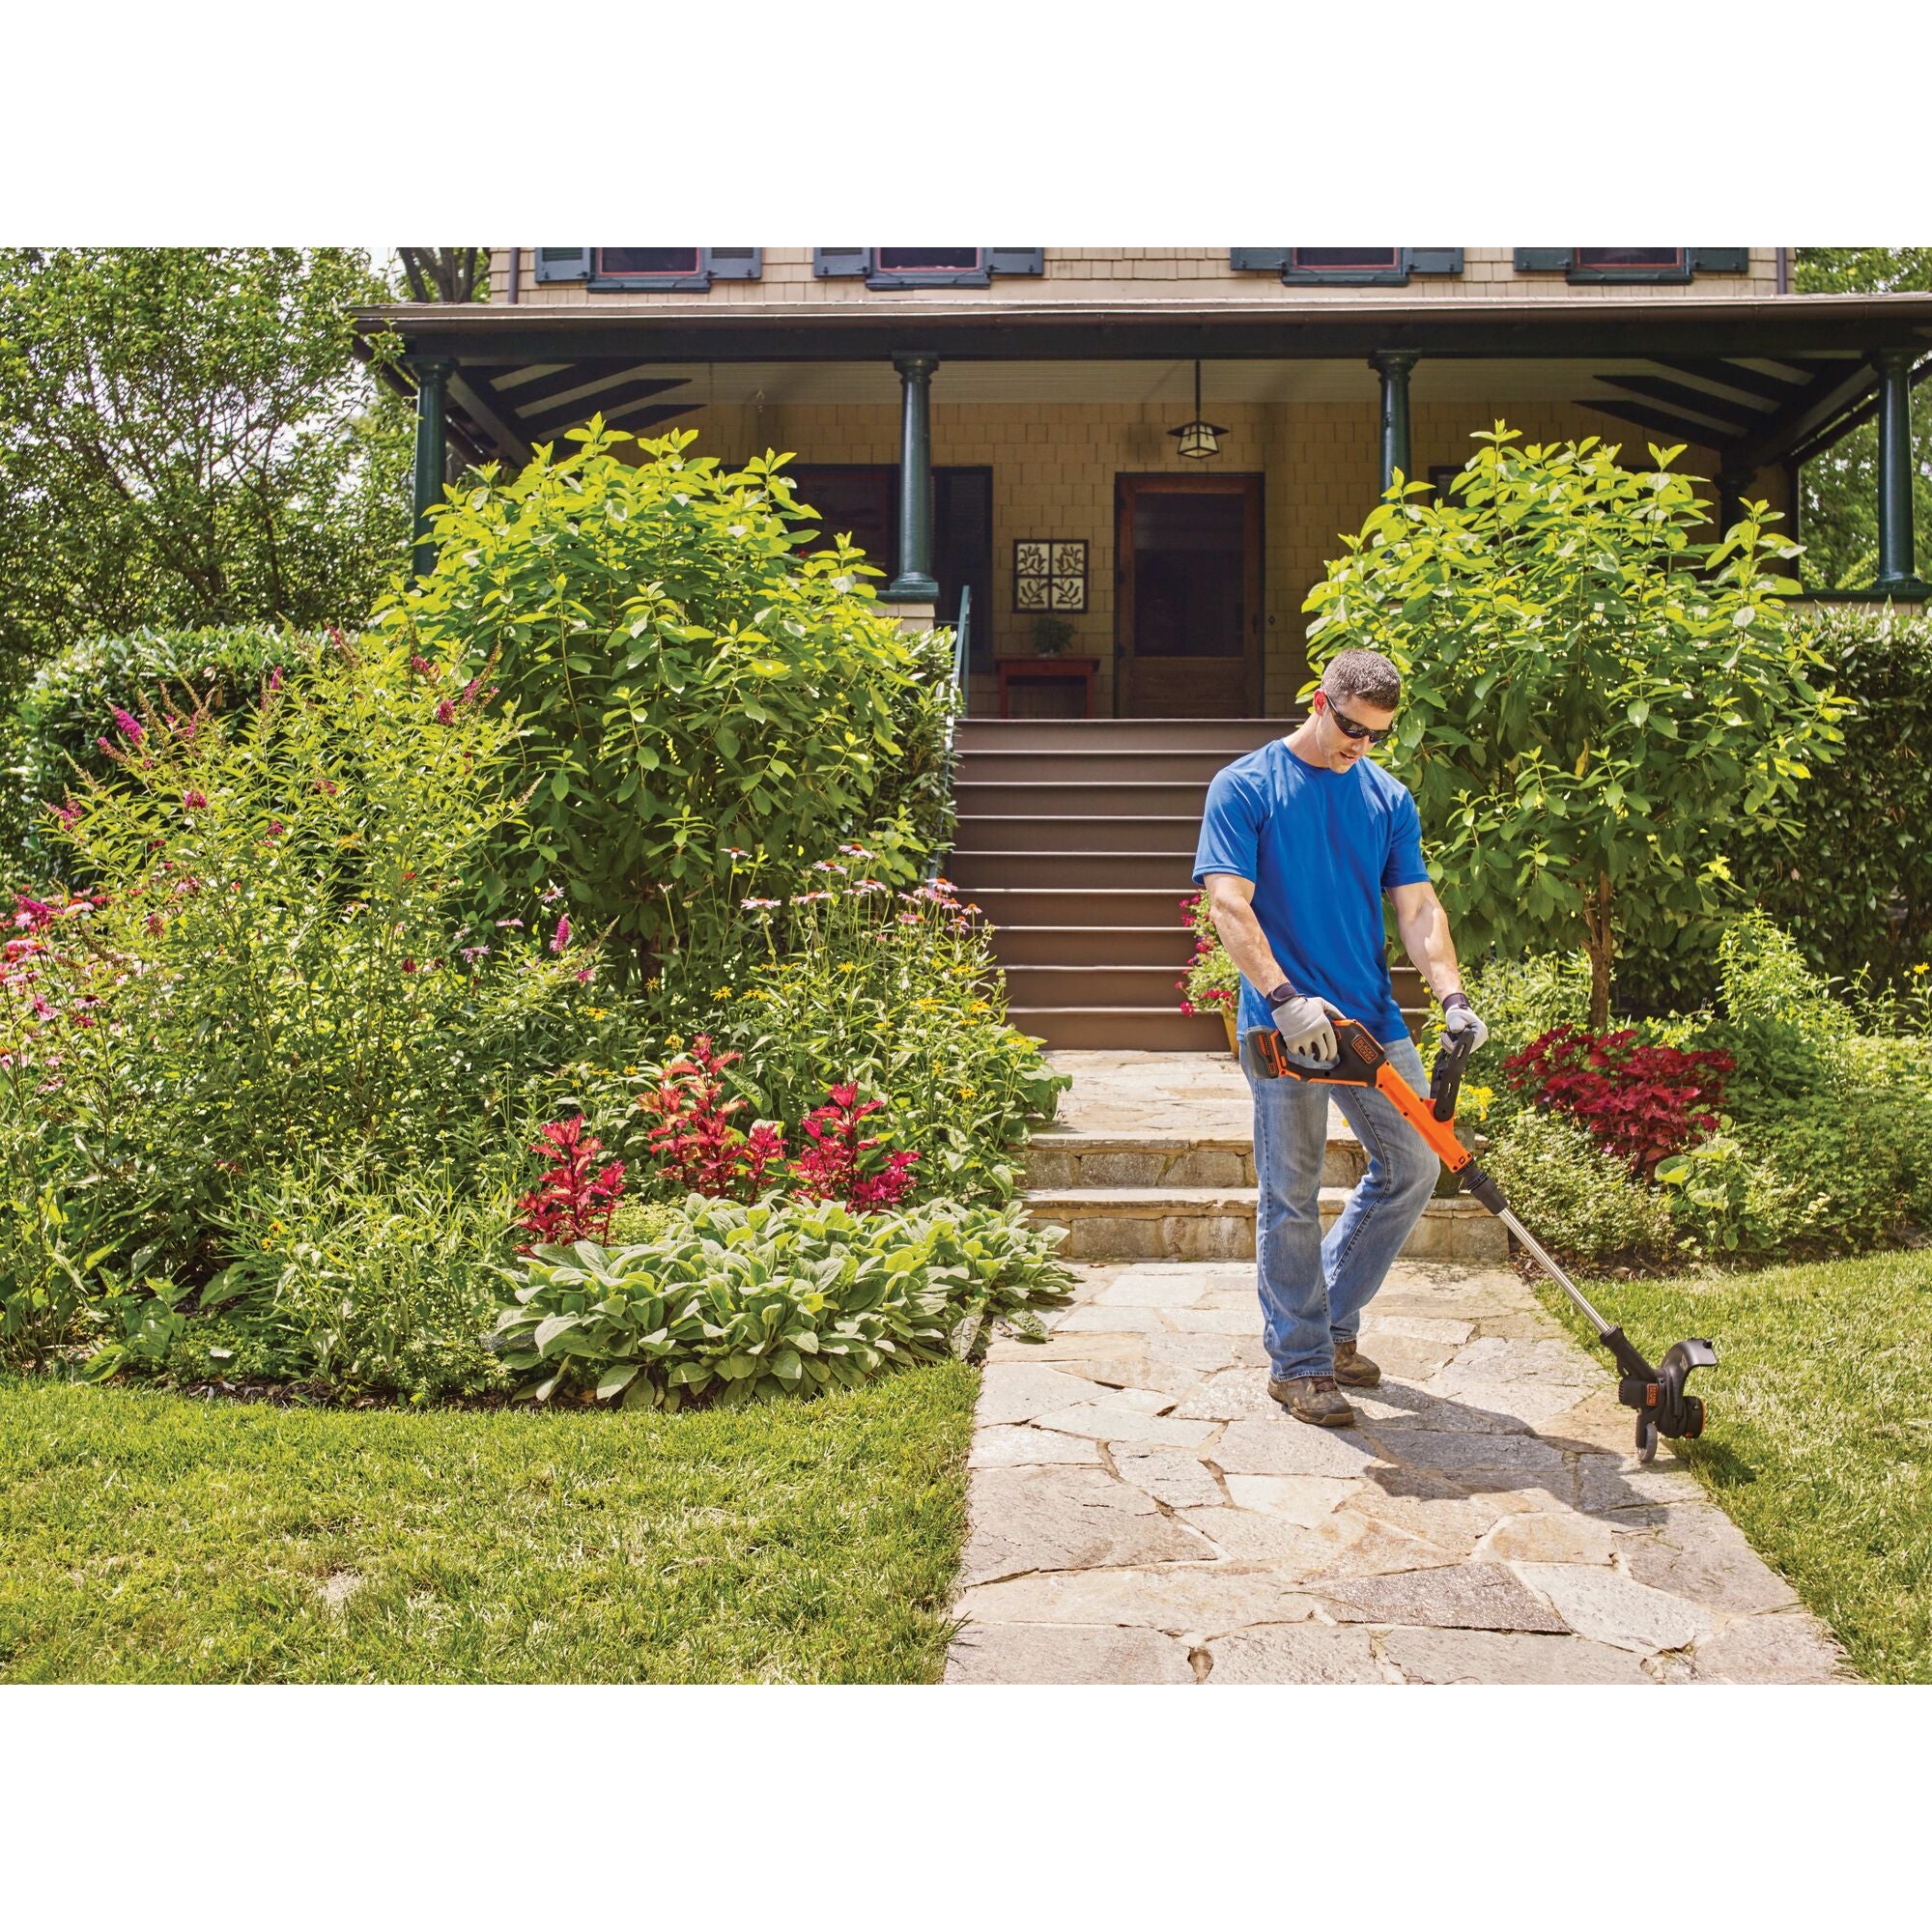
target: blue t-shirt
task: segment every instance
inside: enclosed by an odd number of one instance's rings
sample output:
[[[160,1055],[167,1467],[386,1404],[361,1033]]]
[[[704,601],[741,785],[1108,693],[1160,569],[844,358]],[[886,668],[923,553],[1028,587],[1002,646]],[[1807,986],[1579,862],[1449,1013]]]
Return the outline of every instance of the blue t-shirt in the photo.
[[[1278,738],[1218,771],[1208,791],[1192,876],[1198,886],[1208,872],[1227,872],[1254,882],[1253,909],[1276,960],[1299,993],[1322,997],[1387,1042],[1407,1037],[1387,967],[1382,894],[1393,887],[1429,881],[1421,852],[1418,812],[1409,791],[1366,756],[1344,774],[1308,764]],[[1264,1000],[1242,976],[1237,1026],[1241,1032],[1274,1024]]]

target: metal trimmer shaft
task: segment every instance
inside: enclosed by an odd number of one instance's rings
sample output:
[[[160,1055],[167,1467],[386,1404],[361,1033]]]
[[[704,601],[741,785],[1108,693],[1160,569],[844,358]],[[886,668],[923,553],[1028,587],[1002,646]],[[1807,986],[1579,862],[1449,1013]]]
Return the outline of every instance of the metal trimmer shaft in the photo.
[[[1504,1208],[1496,1211],[1500,1220],[1592,1324],[1601,1339],[1608,1338],[1612,1328],[1568,1276],[1509,1208]]]

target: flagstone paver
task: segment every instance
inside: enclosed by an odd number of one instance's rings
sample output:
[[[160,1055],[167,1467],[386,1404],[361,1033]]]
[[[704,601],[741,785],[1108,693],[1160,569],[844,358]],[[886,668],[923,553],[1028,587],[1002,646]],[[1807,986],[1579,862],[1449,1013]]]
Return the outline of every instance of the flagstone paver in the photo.
[[[1649,1469],[1634,1463],[1629,1421],[1600,1368],[1548,1318],[1525,1284],[1506,1268],[1400,1262],[1364,1321],[1363,1346],[1385,1369],[1381,1387],[1354,1394],[1356,1428],[1320,1431],[1293,1421],[1267,1399],[1251,1264],[1144,1261],[1079,1267],[1080,1289],[1042,1347],[999,1339],[989,1354],[971,1460],[970,1525],[948,1683],[1822,1683],[1844,1679],[1841,1654],[1665,1446]]]

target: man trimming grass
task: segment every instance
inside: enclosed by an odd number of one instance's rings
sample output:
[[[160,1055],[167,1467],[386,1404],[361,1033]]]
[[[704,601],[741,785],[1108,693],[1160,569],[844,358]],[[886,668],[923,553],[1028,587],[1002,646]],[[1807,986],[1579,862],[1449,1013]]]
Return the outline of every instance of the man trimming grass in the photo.
[[[978,1376],[952,1362],[894,1373],[866,1387],[817,1400],[696,1413],[335,1412],[204,1404],[156,1392],[0,1379],[0,1681],[298,1682],[926,1682],[940,1677],[949,1629],[946,1610],[964,1528],[965,1459]]]

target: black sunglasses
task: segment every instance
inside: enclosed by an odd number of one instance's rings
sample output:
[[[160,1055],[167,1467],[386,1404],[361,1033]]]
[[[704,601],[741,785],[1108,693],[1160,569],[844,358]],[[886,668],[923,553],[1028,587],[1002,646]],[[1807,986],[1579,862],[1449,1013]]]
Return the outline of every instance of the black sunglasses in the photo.
[[[1345,715],[1324,693],[1327,713],[1347,737],[1356,740],[1366,740],[1370,747],[1378,746],[1393,735],[1394,726],[1378,729],[1368,726]]]

